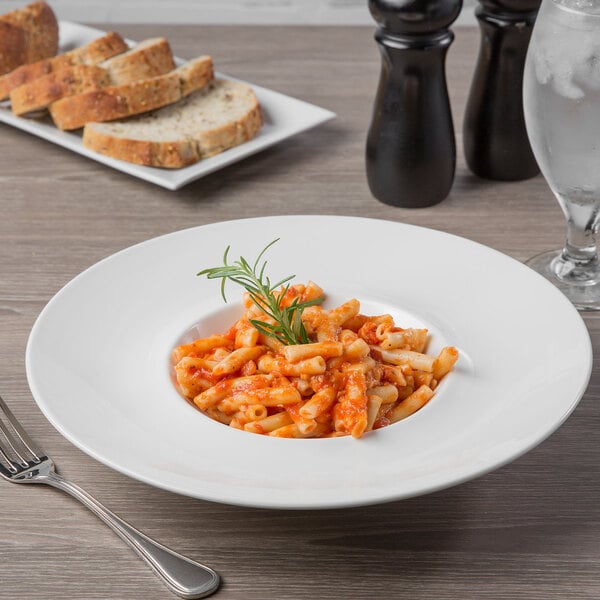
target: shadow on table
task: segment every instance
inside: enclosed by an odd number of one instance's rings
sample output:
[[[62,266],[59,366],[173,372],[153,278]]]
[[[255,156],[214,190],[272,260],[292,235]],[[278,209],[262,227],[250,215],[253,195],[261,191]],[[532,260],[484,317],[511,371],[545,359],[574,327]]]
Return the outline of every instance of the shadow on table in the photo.
[[[191,204],[212,202],[220,199],[225,192],[229,196],[238,196],[243,199],[241,195],[257,182],[262,182],[266,176],[274,178],[291,176],[297,178],[299,173],[308,177],[311,163],[320,162],[333,153],[337,153],[339,148],[344,148],[353,134],[335,121],[320,126],[318,135],[313,131],[304,132],[203,177],[172,193],[176,201]]]

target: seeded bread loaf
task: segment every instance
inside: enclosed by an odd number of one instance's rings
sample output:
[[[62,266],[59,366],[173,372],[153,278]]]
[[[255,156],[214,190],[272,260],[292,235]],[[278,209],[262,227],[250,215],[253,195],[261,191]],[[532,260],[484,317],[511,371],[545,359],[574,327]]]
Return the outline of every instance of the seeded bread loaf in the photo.
[[[87,123],[115,120],[150,111],[175,102],[203,86],[213,78],[213,68],[211,56],[202,56],[164,75],[118,86],[112,86],[64,98],[50,105],[49,110],[55,125],[62,130],[71,130],[81,128]]]
[[[85,126],[83,136],[84,146],[107,156],[147,166],[169,168],[181,168],[252,139],[259,131],[263,122],[258,100],[250,87],[242,83],[223,80],[213,80],[208,85],[176,103],[139,117],[108,123],[90,123]]]
[[[0,21],[0,74],[9,72],[26,62],[28,54],[27,49],[27,44],[28,36],[25,30],[9,23]]]
[[[3,23],[0,30],[0,76],[23,64],[28,64],[55,55],[58,50],[58,23],[52,10],[44,1],[32,3],[22,8],[11,11],[0,16],[0,23]]]
[[[127,44],[117,32],[110,32],[105,35],[93,41],[86,45],[58,55],[29,64],[23,65],[0,77],[0,100],[6,99],[12,90],[48,74],[74,65],[95,65],[107,59],[124,52],[128,49]],[[0,40],[2,35],[0,30]]]
[[[105,87],[119,85],[164,74],[176,68],[169,42],[164,38],[153,38],[140,43],[134,48],[96,65],[79,65],[67,67],[38,78],[11,91],[10,97],[13,114],[20,115],[44,109],[54,102],[66,97]]]

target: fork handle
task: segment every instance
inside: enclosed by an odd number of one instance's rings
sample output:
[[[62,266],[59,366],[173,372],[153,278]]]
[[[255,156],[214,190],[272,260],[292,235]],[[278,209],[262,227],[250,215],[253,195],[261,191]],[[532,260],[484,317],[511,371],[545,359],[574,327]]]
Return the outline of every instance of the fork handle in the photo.
[[[219,575],[211,569],[169,549],[153,540],[110,511],[79,486],[67,480],[57,473],[53,472],[47,475],[43,482],[67,493],[78,500],[95,514],[126,542],[130,545],[137,554],[147,562],[172,592],[183,598],[194,599],[206,597],[216,591],[220,583]]]

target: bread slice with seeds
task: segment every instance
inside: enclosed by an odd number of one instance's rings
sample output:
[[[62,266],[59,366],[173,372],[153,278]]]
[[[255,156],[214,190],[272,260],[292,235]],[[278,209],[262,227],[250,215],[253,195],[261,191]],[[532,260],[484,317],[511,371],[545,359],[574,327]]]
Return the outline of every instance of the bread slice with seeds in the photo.
[[[112,86],[64,98],[50,105],[49,110],[55,125],[62,130],[72,130],[80,128],[91,122],[101,122],[120,119],[156,109],[173,103],[196,90],[201,88],[213,78],[213,64],[210,56],[203,56],[193,60],[178,68],[163,75],[118,86]]]
[[[117,86],[139,80],[155,77],[169,72],[176,68],[171,48],[167,39],[163,37],[146,39],[137,44],[131,49],[99,64],[110,73],[111,85]]]
[[[12,112],[18,116],[44,109],[59,98],[82,93],[110,85],[110,77],[108,71],[96,65],[76,65],[76,66],[64,68],[15,89],[10,94]]]
[[[29,64],[25,64],[0,77],[0,101],[8,98],[11,91],[36,79],[65,68],[78,65],[95,65],[112,57],[128,50],[128,45],[117,32],[109,32],[103,36],[94,40],[88,44],[58,55]],[[2,38],[1,25],[0,23],[0,39]]]
[[[213,80],[208,85],[176,103],[139,117],[108,123],[90,123],[85,126],[83,136],[83,146],[107,156],[147,166],[167,168],[181,168],[250,140],[259,132],[263,123],[259,102],[251,88],[246,84],[225,80]]]
[[[18,116],[44,109],[62,98],[109,86],[120,85],[165,74],[175,68],[172,51],[166,38],[152,38],[142,42],[131,49],[97,65],[78,65],[67,67],[38,78],[11,91],[10,96],[12,112]]]
[[[32,3],[24,7],[13,10],[0,16],[0,75],[7,73],[21,65],[31,63],[55,55],[58,51],[58,24],[55,14],[46,2],[41,1]]]

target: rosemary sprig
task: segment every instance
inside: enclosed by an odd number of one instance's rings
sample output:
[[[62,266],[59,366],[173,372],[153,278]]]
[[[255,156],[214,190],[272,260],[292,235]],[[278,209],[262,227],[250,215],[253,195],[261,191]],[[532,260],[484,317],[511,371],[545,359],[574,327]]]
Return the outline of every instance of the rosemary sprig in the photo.
[[[287,306],[283,306],[283,301],[290,287],[289,283],[296,275],[287,276],[273,284],[265,273],[267,263],[266,259],[261,265],[261,261],[267,250],[279,240],[279,237],[268,244],[260,253],[252,265],[246,259],[242,257],[230,264],[228,262],[229,245],[225,250],[222,266],[202,270],[196,275],[201,276],[206,275],[208,279],[221,279],[221,295],[226,303],[225,282],[229,280],[240,285],[245,288],[253,302],[276,322],[270,323],[250,318],[250,323],[259,331],[278,340],[286,345],[310,343],[311,341],[302,322],[301,316],[305,308],[322,303],[323,298],[300,302],[297,297]]]

